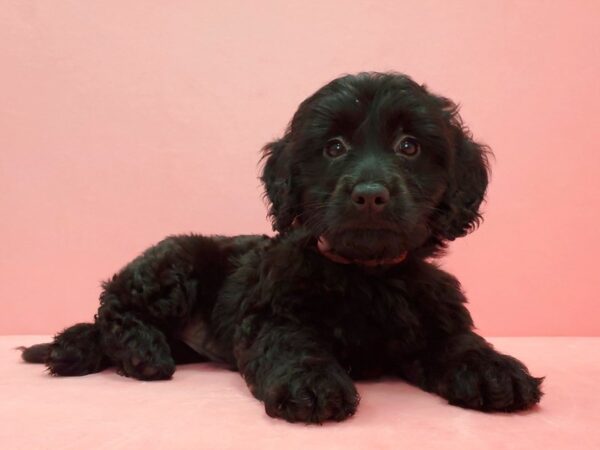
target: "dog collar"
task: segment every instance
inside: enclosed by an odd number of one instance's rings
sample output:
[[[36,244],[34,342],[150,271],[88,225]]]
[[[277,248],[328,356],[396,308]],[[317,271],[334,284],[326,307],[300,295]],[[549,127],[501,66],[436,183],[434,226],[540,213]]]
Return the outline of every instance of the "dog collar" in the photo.
[[[355,264],[370,267],[374,267],[388,265],[395,265],[401,263],[406,259],[407,253],[406,251],[394,258],[374,259],[365,260],[355,259],[352,260],[344,257],[333,252],[330,244],[324,236],[320,236],[317,243],[317,247],[321,254],[330,260],[337,263],[344,264]]]

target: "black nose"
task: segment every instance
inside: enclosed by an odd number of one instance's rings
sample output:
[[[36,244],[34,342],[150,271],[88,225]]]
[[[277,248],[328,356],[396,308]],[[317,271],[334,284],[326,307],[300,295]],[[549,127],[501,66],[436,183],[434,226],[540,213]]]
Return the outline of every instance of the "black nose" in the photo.
[[[380,212],[384,210],[390,198],[390,194],[388,189],[380,183],[372,182],[363,182],[365,183],[360,183],[355,186],[351,194],[351,198],[354,205],[358,210],[365,211],[370,210],[374,212]]]

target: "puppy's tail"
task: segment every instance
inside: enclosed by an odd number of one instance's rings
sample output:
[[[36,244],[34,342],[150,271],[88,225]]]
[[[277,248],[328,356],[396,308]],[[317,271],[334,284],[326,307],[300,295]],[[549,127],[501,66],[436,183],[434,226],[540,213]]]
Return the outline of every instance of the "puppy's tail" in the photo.
[[[81,323],[70,327],[56,335],[52,343],[37,344],[29,347],[21,347],[23,360],[33,363],[45,363],[50,373],[54,375],[67,376],[75,376],[98,372],[109,366],[110,362],[102,350],[100,339],[100,332],[96,324],[88,323]]]

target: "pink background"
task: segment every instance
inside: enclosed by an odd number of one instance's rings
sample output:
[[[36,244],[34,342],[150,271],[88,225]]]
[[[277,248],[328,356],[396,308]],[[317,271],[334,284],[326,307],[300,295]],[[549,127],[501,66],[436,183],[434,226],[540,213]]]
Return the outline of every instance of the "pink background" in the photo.
[[[101,2],[13,0],[1,2],[0,23],[0,333],[51,333],[76,321],[89,321],[96,309],[100,282],[146,247],[170,233],[190,232],[234,234],[270,232],[258,180],[258,151],[265,142],[280,135],[299,102],[329,80],[343,73],[365,70],[398,70],[461,103],[463,116],[477,137],[493,148],[496,154],[484,226],[468,238],[455,242],[443,265],[460,278],[471,300],[471,310],[481,332],[488,335],[597,335],[600,331],[597,272],[600,141],[600,3],[593,1],[426,1],[403,3],[398,1],[291,1],[235,2],[105,1]]]

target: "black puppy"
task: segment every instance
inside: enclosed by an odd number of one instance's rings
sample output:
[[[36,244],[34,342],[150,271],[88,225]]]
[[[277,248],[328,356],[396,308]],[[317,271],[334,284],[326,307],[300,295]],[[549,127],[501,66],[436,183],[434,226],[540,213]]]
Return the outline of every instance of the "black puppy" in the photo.
[[[497,352],[472,330],[473,324],[459,282],[429,260],[442,254],[447,242],[467,234],[482,219],[479,210],[488,182],[487,149],[473,140],[450,100],[433,94],[404,75],[391,73],[363,73],[333,80],[301,104],[282,139],[268,144],[264,150],[265,165],[262,175],[276,236],[172,236],[153,246],[104,283],[95,323],[73,325],[57,335],[53,342],[24,349],[24,360],[45,363],[54,375],[84,375],[115,365],[121,374],[143,380],[170,379],[177,363],[205,360],[220,361],[240,371],[254,395],[264,402],[267,413],[291,421],[318,422],[343,419],[355,413],[359,398],[352,380],[393,374],[447,399],[452,404],[487,411],[512,411],[525,409],[539,402],[541,378],[533,378],[520,361]]]

